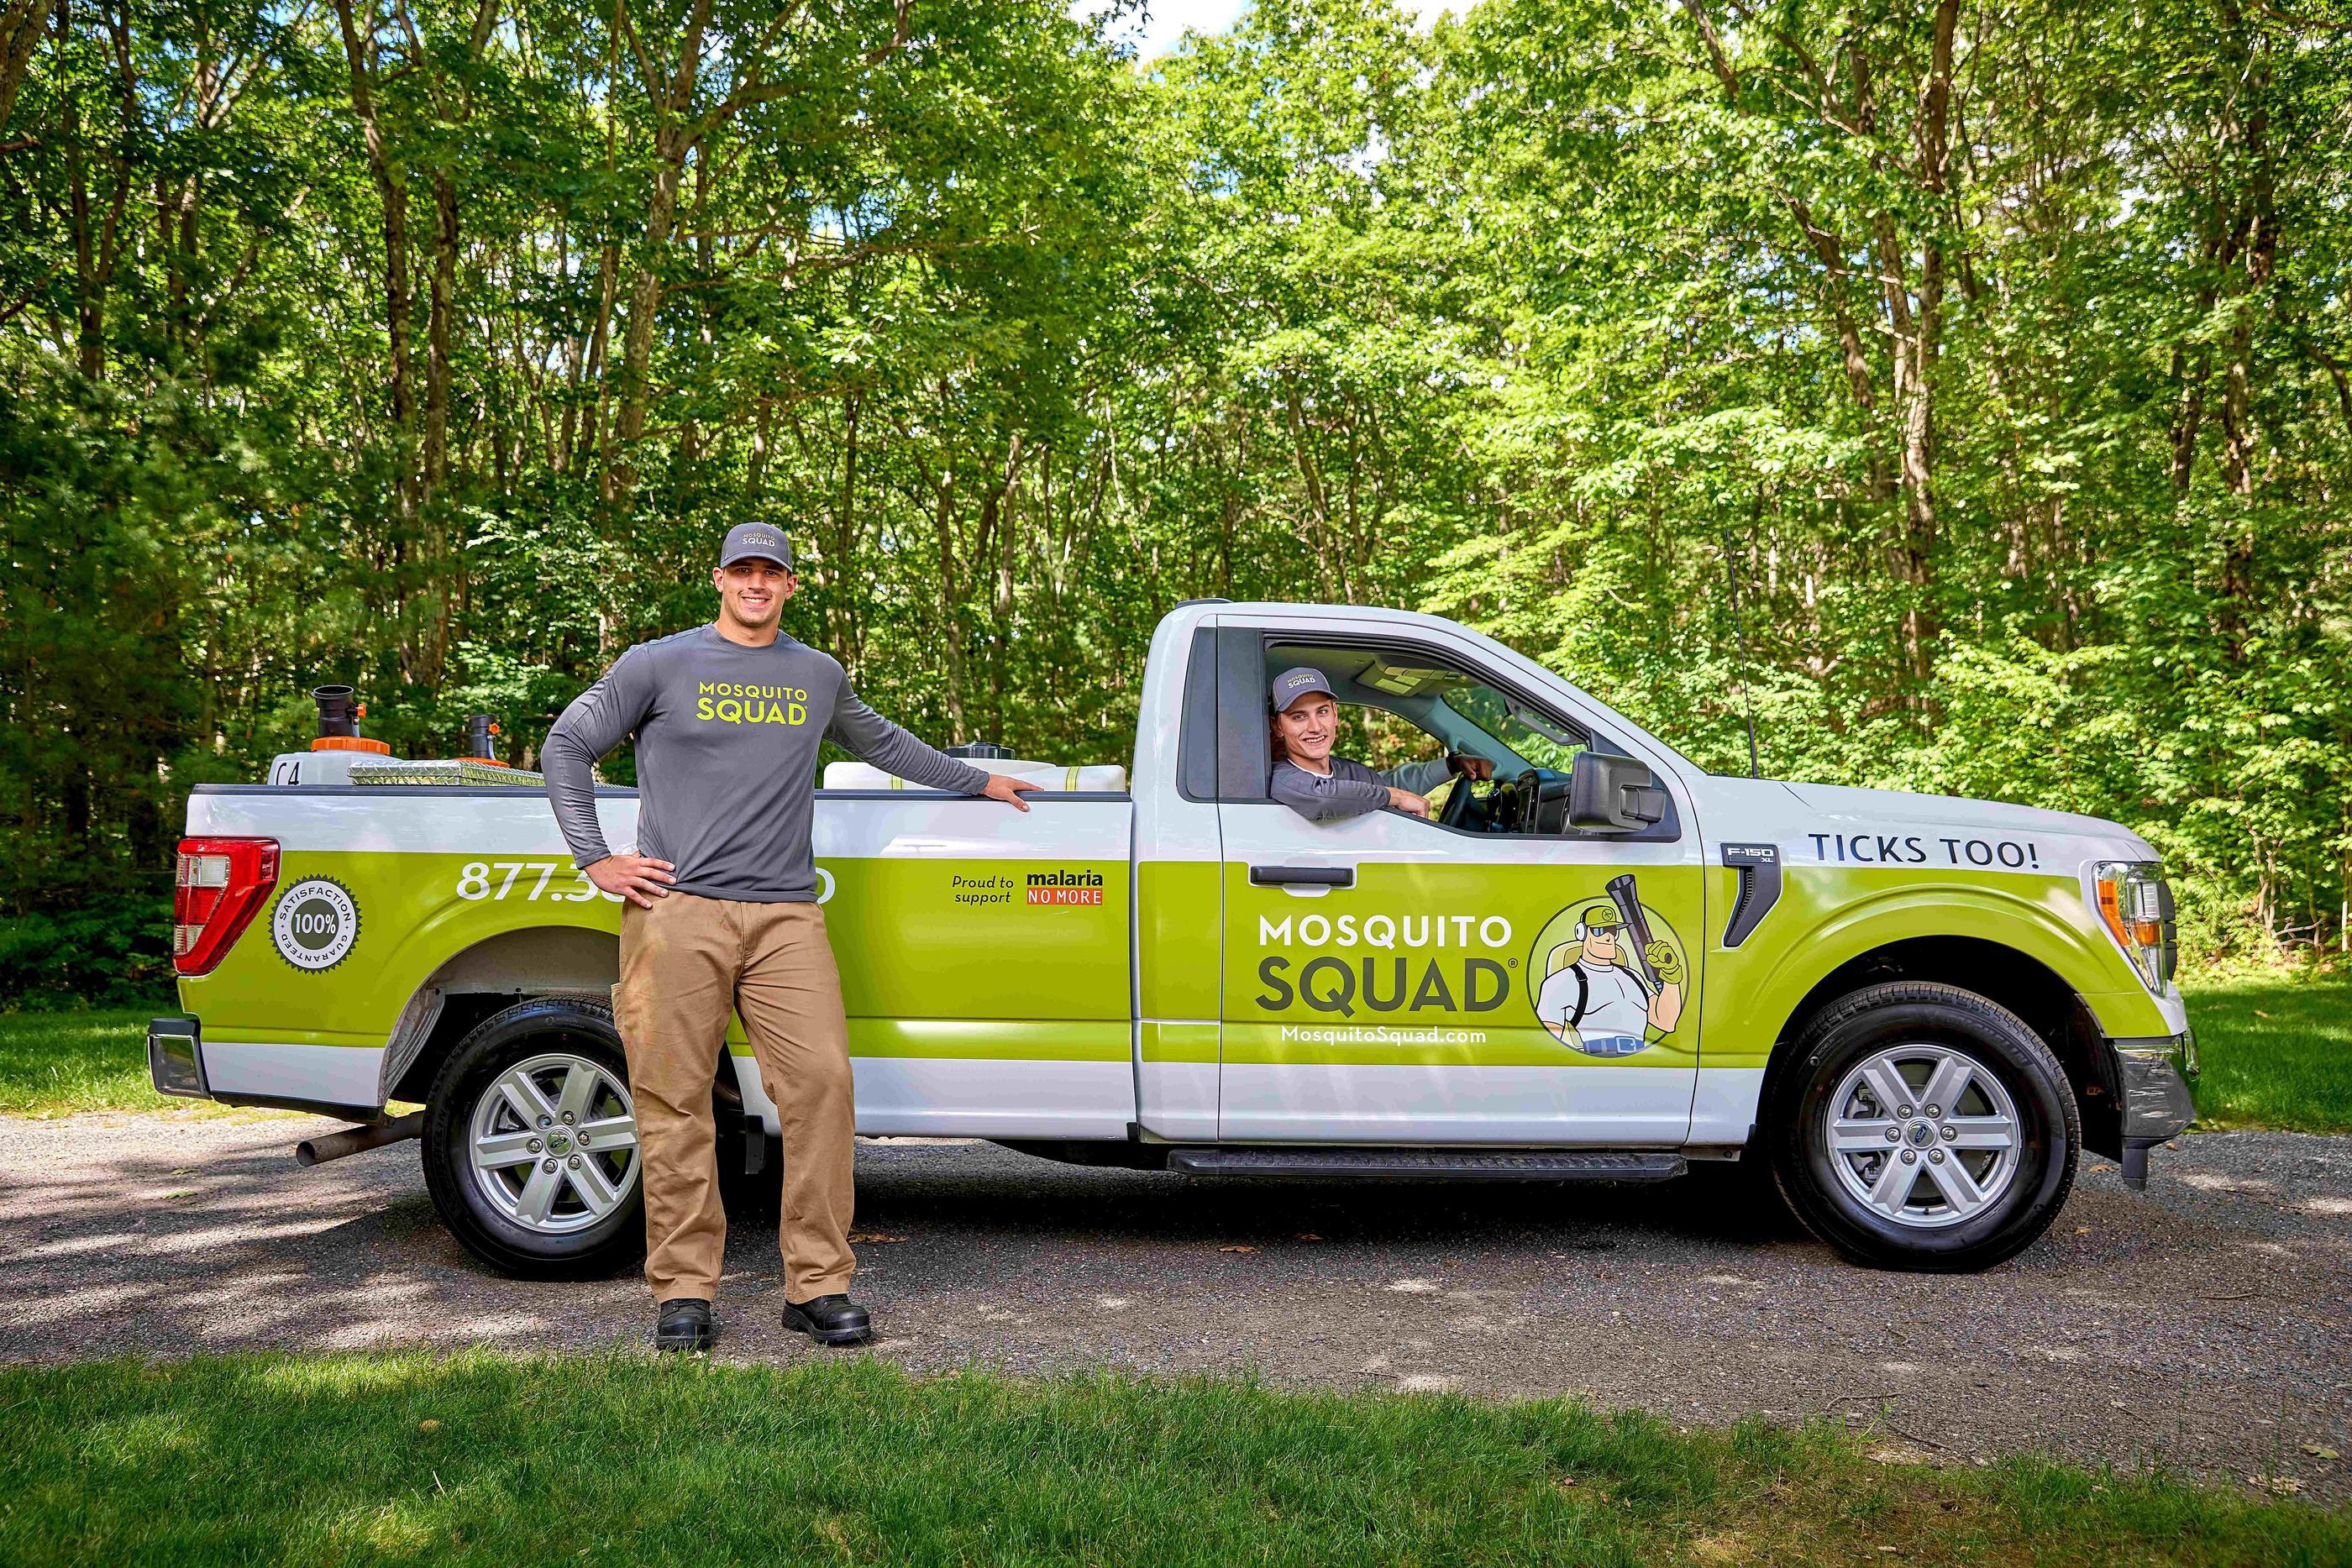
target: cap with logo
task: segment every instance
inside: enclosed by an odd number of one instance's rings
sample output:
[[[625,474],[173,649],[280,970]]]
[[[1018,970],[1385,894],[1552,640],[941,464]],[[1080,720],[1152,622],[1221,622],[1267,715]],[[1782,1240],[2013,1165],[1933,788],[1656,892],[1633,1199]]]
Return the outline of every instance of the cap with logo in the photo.
[[[788,570],[793,570],[789,536],[772,526],[758,523],[744,523],[731,528],[725,537],[719,564],[721,570],[746,559],[760,559],[770,560]]]
[[[1622,929],[1625,923],[1622,913],[1612,900],[1600,899],[1592,902],[1580,911],[1578,916],[1580,934]]]
[[[1284,712],[1302,696],[1318,693],[1336,699],[1336,694],[1321,671],[1310,666],[1297,666],[1285,671],[1272,682],[1270,696],[1273,708],[1276,713]]]

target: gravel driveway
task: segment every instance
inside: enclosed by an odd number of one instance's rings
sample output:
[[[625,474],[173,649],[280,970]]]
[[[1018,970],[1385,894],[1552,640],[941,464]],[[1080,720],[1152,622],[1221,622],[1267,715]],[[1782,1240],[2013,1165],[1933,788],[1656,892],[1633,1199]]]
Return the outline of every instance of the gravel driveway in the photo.
[[[2195,1136],[2159,1155],[2149,1193],[2127,1195],[2108,1162],[2092,1161],[2051,1236],[2019,1260],[1979,1277],[1905,1276],[1853,1269],[1800,1232],[1738,1167],[1658,1187],[1234,1185],[1057,1166],[983,1145],[882,1141],[859,1147],[861,1296],[877,1309],[880,1354],[923,1371],[978,1364],[1018,1373],[1101,1367],[1180,1374],[1249,1370],[1281,1385],[1439,1390],[1502,1397],[1570,1393],[1696,1422],[1816,1415],[1876,1427],[1890,1446],[1954,1463],[2042,1447],[2081,1458],[2299,1480],[2317,1499],[2352,1497],[2352,1473],[2309,1448],[2352,1455],[2352,1139],[2251,1133]],[[119,1115],[43,1122],[0,1118],[0,1359],[50,1359],[126,1352],[477,1344],[554,1349],[643,1341],[651,1307],[635,1278],[567,1286],[518,1283],[485,1273],[438,1227],[410,1143],[300,1171],[290,1149],[327,1123]],[[791,1360],[821,1353],[775,1323],[782,1283],[769,1218],[738,1217],[721,1299],[723,1358]]]

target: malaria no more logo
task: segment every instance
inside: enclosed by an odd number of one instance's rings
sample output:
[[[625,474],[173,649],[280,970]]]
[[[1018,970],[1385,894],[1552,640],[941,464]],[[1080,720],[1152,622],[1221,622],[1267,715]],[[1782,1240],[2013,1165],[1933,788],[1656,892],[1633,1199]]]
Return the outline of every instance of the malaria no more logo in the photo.
[[[281,894],[274,909],[270,926],[273,943],[279,956],[298,969],[316,973],[331,968],[349,954],[360,931],[360,915],[351,892],[331,878],[313,877],[293,883]]]

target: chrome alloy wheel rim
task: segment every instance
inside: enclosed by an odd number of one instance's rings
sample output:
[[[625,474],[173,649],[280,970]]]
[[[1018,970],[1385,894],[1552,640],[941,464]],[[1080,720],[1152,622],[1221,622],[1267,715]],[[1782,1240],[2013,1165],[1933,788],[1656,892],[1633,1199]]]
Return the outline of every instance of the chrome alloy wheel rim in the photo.
[[[468,1152],[478,1187],[498,1211],[522,1227],[550,1234],[571,1233],[596,1225],[625,1202],[639,1179],[639,1156],[633,1107],[625,1083],[592,1060],[567,1052],[550,1052],[527,1059],[502,1072],[479,1096],[469,1125]]]
[[[1846,1073],[1827,1103],[1820,1133],[1837,1177],[1849,1194],[1874,1214],[1909,1228],[1939,1228],[1965,1221],[1999,1200],[2014,1179],[2021,1161],[2021,1130],[2015,1103],[2005,1087],[1979,1062],[1945,1047],[1920,1042],[1897,1045],[1873,1054]]]

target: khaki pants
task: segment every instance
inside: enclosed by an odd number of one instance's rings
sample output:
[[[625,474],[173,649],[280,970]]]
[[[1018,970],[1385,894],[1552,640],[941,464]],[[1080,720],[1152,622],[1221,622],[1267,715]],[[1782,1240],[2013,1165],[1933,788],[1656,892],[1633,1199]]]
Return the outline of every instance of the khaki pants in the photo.
[[[673,893],[648,908],[624,906],[615,1015],[626,1051],[639,1141],[648,1243],[646,1274],[656,1301],[715,1297],[723,1259],[725,1223],[717,1179],[711,1093],[730,1009],[740,1013],[768,1097],[781,1109],[785,1159],[780,1237],[789,1301],[846,1291],[856,1263],[846,1239],[854,1203],[854,1100],[839,977],[820,906],[812,903],[752,903]]]

